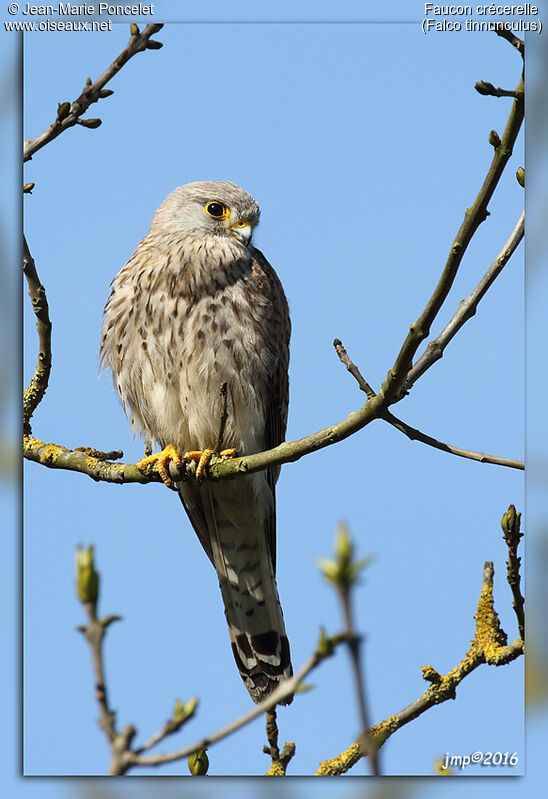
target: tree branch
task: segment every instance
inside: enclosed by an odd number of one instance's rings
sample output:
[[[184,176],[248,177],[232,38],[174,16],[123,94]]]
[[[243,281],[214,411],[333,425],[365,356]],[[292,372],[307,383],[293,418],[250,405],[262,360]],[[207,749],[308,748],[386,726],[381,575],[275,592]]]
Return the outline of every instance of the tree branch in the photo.
[[[90,82],[86,84],[80,95],[72,104],[64,103],[60,104],[56,120],[41,134],[33,139],[26,140],[24,144],[24,162],[30,160],[35,153],[58,136],[65,130],[77,124],[82,124],[88,127],[98,127],[101,120],[79,120],[82,115],[92,103],[96,102],[106,94],[101,94],[104,87],[136,53],[149,49],[158,49],[162,44],[149,39],[153,34],[161,30],[164,24],[149,24],[141,34],[136,25],[132,29],[132,34],[125,48],[120,54],[95,82]]]
[[[52,327],[49,315],[49,309],[45,290],[38,277],[35,262],[32,257],[25,236],[23,242],[23,271],[27,280],[32,306],[35,314],[39,341],[39,349],[35,373],[24,393],[23,402],[23,426],[24,434],[28,436],[31,432],[30,420],[38,405],[41,401],[48,387],[52,361],[51,342],[51,331]]]
[[[325,659],[331,655],[335,647],[347,639],[343,633],[328,639],[323,636],[317,649],[294,676],[282,682],[270,696],[247,713],[225,726],[215,733],[191,745],[174,752],[143,757],[134,752],[128,752],[127,755],[130,765],[143,766],[157,766],[167,762],[171,762],[185,758],[198,751],[207,749],[213,744],[226,737],[247,724],[263,713],[270,710],[284,698],[294,693],[305,677]]]
[[[411,426],[386,410],[380,418],[386,421],[404,434],[411,440],[416,440],[445,452],[484,463],[489,463],[524,470],[524,462],[464,449],[440,441]],[[374,391],[365,380],[357,366],[352,362],[340,339],[335,339],[334,344],[337,354],[348,370],[356,379],[361,390],[367,393],[370,398],[376,396]]]
[[[512,33],[512,31],[508,30],[501,24],[495,30],[496,34],[506,40],[519,52],[523,60],[525,53],[524,42]]]
[[[450,321],[439,336],[429,343],[424,353],[415,363],[409,372],[405,384],[405,389],[409,390],[418,379],[438,360],[442,358],[446,347],[465,323],[475,315],[480,302],[503,269],[517,248],[524,235],[524,211],[507,241],[474,290],[464,299],[460,303],[457,310]]]
[[[265,776],[285,776],[288,765],[295,753],[296,749],[295,744],[291,742],[286,742],[281,753],[278,746],[278,730],[276,718],[276,707],[266,711],[266,727],[267,737],[269,745],[263,747],[264,753],[270,755],[272,763]]]
[[[379,747],[400,728],[436,705],[456,697],[456,687],[471,673],[483,663],[497,666],[508,664],[524,653],[524,643],[522,639],[518,639],[508,646],[506,636],[501,628],[498,616],[494,608],[493,595],[493,582],[494,570],[492,562],[486,562],[483,570],[482,589],[475,616],[476,624],[475,635],[470,648],[459,665],[445,675],[440,674],[430,666],[422,666],[422,677],[432,684],[417,700],[399,712],[367,730],[367,734]],[[362,735],[350,747],[334,759],[320,763],[316,775],[331,776],[345,773],[363,756],[362,743]]]
[[[482,452],[467,450],[438,440],[422,432],[403,421],[389,412],[386,412],[382,418],[401,432],[405,434],[410,440],[416,440],[442,451],[461,457],[483,463],[503,466],[520,470],[524,470],[524,462],[516,460],[488,454]]]
[[[482,186],[472,206],[466,210],[465,216],[452,245],[442,274],[432,295],[417,321],[413,323],[393,365],[381,387],[380,393],[390,405],[400,400],[404,395],[402,391],[407,376],[412,366],[412,360],[421,342],[428,337],[431,326],[451,288],[464,254],[475,232],[488,215],[487,207],[511,154],[523,120],[524,112],[524,80],[522,75],[516,91],[517,95],[513,102],[509,117],[500,143],[494,150],[492,162]]]

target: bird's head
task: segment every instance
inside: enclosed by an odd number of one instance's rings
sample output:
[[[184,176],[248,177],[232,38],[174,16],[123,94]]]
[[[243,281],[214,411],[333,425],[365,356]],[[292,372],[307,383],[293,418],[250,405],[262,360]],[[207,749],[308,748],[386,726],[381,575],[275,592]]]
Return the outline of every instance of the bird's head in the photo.
[[[254,229],[259,222],[260,210],[254,198],[234,183],[219,181],[203,181],[185,184],[172,192],[157,210],[153,224],[161,226],[163,230],[167,232],[199,237],[232,237],[246,247],[249,243]]]

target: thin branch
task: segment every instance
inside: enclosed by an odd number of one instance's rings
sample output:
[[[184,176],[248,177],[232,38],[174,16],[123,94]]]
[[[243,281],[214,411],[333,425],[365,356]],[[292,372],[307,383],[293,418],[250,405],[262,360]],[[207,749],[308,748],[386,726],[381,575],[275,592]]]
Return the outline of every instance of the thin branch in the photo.
[[[460,303],[457,310],[448,324],[437,338],[430,342],[422,356],[416,361],[409,373],[405,382],[405,387],[408,391],[414,384],[437,360],[441,359],[447,346],[464,324],[475,315],[478,305],[516,250],[524,235],[524,211],[507,241],[474,290],[464,299]]]
[[[361,638],[356,634],[355,630],[349,585],[338,585],[338,591],[342,604],[345,623],[345,631],[347,636],[357,697],[361,723],[361,728],[364,732],[360,740],[360,744],[363,751],[363,756],[370,759],[373,776],[380,776],[378,746],[368,733],[370,724],[361,665]]]
[[[492,562],[485,562],[482,579],[482,589],[475,616],[476,624],[475,635],[470,648],[459,665],[445,675],[441,675],[431,666],[422,666],[422,677],[432,684],[417,700],[396,714],[367,730],[369,736],[379,747],[400,728],[433,707],[456,696],[456,687],[471,673],[483,663],[498,666],[507,664],[524,654],[524,643],[522,639],[518,639],[508,646],[506,636],[501,628],[498,616],[494,608],[493,595],[493,582],[494,570]],[[320,763],[315,775],[339,775],[348,771],[363,756],[362,735],[350,747],[334,759]]]
[[[468,450],[440,441],[428,435],[413,427],[387,411],[382,418],[408,437],[411,440],[415,440],[442,451],[461,457],[479,462],[503,466],[520,470],[524,470],[524,462],[522,461],[491,455],[481,452]]]
[[[524,59],[525,52],[524,41],[520,39],[512,33],[512,31],[506,29],[502,23],[496,27],[495,31],[497,35],[503,38],[509,42],[520,54]]]
[[[179,731],[184,724],[194,716],[198,703],[198,699],[194,698],[183,705],[178,699],[175,703],[175,708],[172,717],[166,721],[161,729],[150,738],[141,746],[135,750],[136,754],[140,754],[151,749],[167,737]]]
[[[107,625],[96,618],[96,601],[83,602],[88,621],[85,627],[80,628],[89,644],[92,657],[95,691],[95,696],[98,702],[100,717],[99,723],[111,744],[118,736],[115,721],[115,713],[109,708],[103,663],[103,642]]]
[[[338,356],[341,361],[346,367],[347,371],[356,379],[361,390],[367,395],[368,399],[372,399],[376,397],[376,393],[364,378],[359,369],[351,360],[340,339],[336,338],[333,343]]]
[[[38,277],[35,262],[31,255],[25,236],[23,242],[23,271],[27,280],[32,305],[36,318],[36,324],[39,342],[39,350],[35,372],[24,394],[23,405],[23,426],[25,435],[30,435],[31,431],[30,419],[47,390],[52,363],[51,334],[52,325],[49,316],[49,309],[45,290]]]
[[[125,48],[120,54],[95,82],[86,84],[79,97],[72,104],[64,103],[60,105],[56,120],[41,134],[33,139],[26,140],[24,144],[24,162],[30,160],[35,153],[58,136],[69,127],[79,124],[90,127],[96,127],[100,124],[100,120],[80,120],[81,115],[86,111],[91,104],[99,100],[104,87],[136,53],[149,49],[158,49],[162,44],[150,40],[151,36],[162,28],[164,24],[149,24],[142,33],[132,34]],[[95,123],[87,126],[86,123]]]
[[[493,96],[498,98],[505,97],[510,97],[515,98],[519,96],[518,90],[506,90],[499,87],[498,88],[489,82],[485,81],[479,81],[475,83],[475,88],[478,93],[485,96]]]
[[[403,421],[387,410],[379,417],[386,421],[404,434],[411,440],[416,440],[445,452],[484,463],[489,463],[524,470],[524,462],[464,449],[442,442],[422,432]],[[346,350],[339,339],[335,339],[334,344],[337,354],[348,370],[355,378],[361,390],[367,393],[369,399],[376,396],[374,391],[365,380],[357,366],[352,362]]]
[[[504,515],[501,524],[508,550],[507,573],[507,581],[513,594],[513,608],[517,618],[519,633],[521,638],[525,641],[525,622],[524,605],[525,601],[520,589],[521,579],[520,571],[521,559],[517,554],[519,543],[524,534],[520,532],[521,517],[521,513],[516,513],[516,509],[514,505],[510,505],[507,512]]]
[[[464,254],[475,232],[488,215],[487,207],[511,154],[523,120],[524,112],[524,80],[522,75],[516,91],[519,95],[514,99],[508,120],[499,146],[494,149],[493,159],[482,186],[472,206],[466,210],[465,217],[452,245],[442,274],[432,295],[416,322],[411,325],[407,336],[394,363],[381,387],[381,394],[389,405],[400,400],[404,395],[402,391],[407,376],[412,366],[412,360],[421,342],[428,337],[431,326],[443,304],[451,288]]]
[[[295,753],[296,749],[295,743],[290,742],[286,742],[280,754],[278,744],[278,730],[276,716],[276,708],[274,707],[266,712],[266,729],[269,745],[263,747],[264,753],[270,755],[271,759],[271,765],[265,776],[285,776],[288,765]]]
[[[130,766],[157,766],[167,762],[171,762],[185,758],[198,751],[209,748],[213,744],[226,737],[247,724],[263,713],[270,710],[284,698],[294,693],[305,677],[325,659],[331,655],[335,647],[347,639],[343,633],[328,639],[329,647],[324,647],[322,641],[317,649],[294,676],[282,682],[268,699],[255,706],[252,710],[225,726],[215,733],[190,746],[185,747],[175,752],[141,757],[134,752],[127,752],[127,759]]]

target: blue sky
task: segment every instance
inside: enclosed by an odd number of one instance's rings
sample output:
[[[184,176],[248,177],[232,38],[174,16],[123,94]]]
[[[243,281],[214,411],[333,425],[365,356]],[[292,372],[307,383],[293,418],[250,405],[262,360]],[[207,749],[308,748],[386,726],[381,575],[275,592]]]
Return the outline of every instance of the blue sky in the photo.
[[[337,335],[373,386],[379,387],[407,331],[431,292],[466,207],[472,203],[490,160],[489,130],[502,132],[510,101],[480,97],[472,87],[478,78],[512,88],[519,78],[520,58],[495,35],[423,35],[417,25],[169,24],[158,35],[164,49],[136,56],[110,84],[116,94],[89,111],[104,121],[99,130],[72,129],[35,156],[24,175],[38,185],[25,202],[25,229],[49,299],[54,328],[54,365],[49,390],[34,419],[35,434],[46,441],[124,451],[127,462],[141,457],[142,444],[131,437],[107,374],[97,380],[99,327],[109,282],[146,231],[155,208],[172,188],[194,179],[232,179],[252,193],[261,205],[262,219],[255,241],[278,271],[289,299],[293,324],[289,440],[338,421],[362,403],[360,393],[335,356],[331,342]],[[169,744],[180,747],[245,712],[250,705],[231,658],[216,578],[177,501],[161,485],[112,487],[29,464],[25,471],[24,614],[24,762],[26,774],[103,774],[108,751],[96,724],[88,651],[74,628],[83,619],[72,589],[73,552],[77,542],[94,543],[102,577],[101,612],[124,615],[106,637],[106,666],[111,698],[121,723],[135,723],[143,740],[163,724],[175,698],[201,697],[198,718]],[[458,663],[469,645],[484,560],[495,560],[495,603],[510,639],[516,636],[498,522],[510,501],[523,507],[522,473],[457,459],[410,441],[379,422],[346,441],[283,468],[278,491],[278,579],[295,666],[303,662],[314,647],[320,625],[335,633],[342,625],[336,599],[319,574],[316,558],[330,554],[336,523],[346,518],[360,553],[375,557],[355,595],[357,622],[365,637],[365,673],[372,719],[377,722],[413,701],[425,688],[419,666],[429,663],[444,673]],[[523,456],[523,252],[520,248],[469,324],[395,412],[429,434],[464,447],[519,458]],[[430,775],[435,755],[480,750],[517,751],[523,764],[522,662],[499,669],[481,668],[461,685],[457,697],[397,733],[383,750],[383,770],[390,774]],[[54,118],[57,102],[76,97],[87,75],[97,76],[126,43],[127,27],[114,25],[110,34],[26,36],[24,135],[32,138]],[[359,730],[347,657],[343,650],[310,678],[316,688],[279,715],[280,738],[298,743],[292,774],[307,774],[350,744]],[[433,334],[439,331],[497,254],[519,216],[524,198],[513,173],[523,162],[522,137],[491,205],[491,215],[474,239]],[[268,766],[261,720],[210,751],[211,774],[261,774]],[[34,321],[26,308],[24,379],[32,374],[35,358]],[[337,9],[338,18],[355,17],[361,6],[347,2]],[[186,763],[166,767],[164,774],[186,774]]]

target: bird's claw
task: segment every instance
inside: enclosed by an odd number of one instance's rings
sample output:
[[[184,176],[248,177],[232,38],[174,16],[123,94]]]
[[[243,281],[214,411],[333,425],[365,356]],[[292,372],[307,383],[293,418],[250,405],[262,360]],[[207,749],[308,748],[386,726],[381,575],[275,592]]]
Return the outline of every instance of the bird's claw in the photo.
[[[195,475],[198,480],[202,475],[211,458],[215,451],[210,448],[208,448],[201,451],[189,451],[184,454],[184,459],[189,462],[192,461],[197,462],[196,472]],[[237,450],[232,448],[233,449],[225,449],[217,454],[221,457],[235,457],[237,454]]]
[[[183,466],[183,461],[174,445],[168,445],[159,453],[153,454],[143,458],[136,465],[139,470],[146,470],[149,466],[154,465],[164,484],[170,489],[174,488],[173,482],[170,477],[168,471],[170,462],[174,463],[176,467]]]

